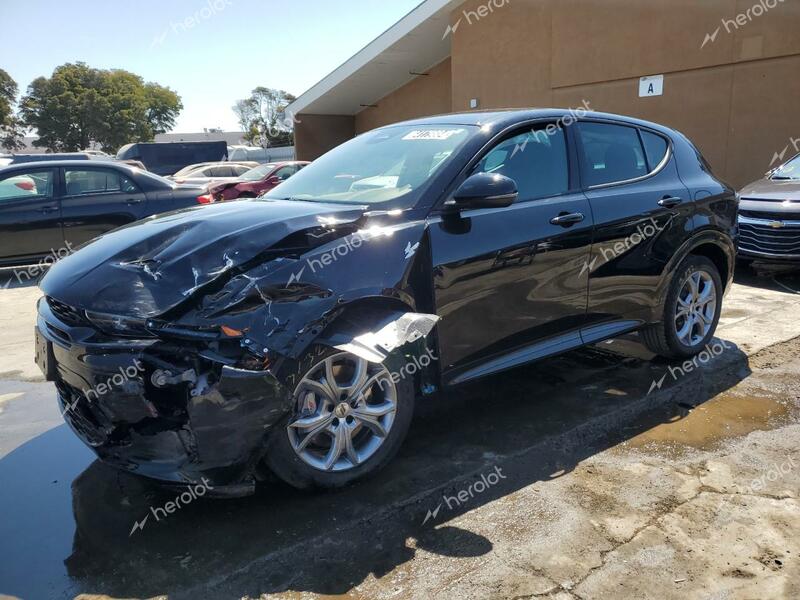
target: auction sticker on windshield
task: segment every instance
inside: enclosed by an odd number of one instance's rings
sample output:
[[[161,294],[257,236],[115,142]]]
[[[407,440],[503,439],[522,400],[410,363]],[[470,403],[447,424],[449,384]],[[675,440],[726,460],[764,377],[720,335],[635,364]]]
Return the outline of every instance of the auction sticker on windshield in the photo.
[[[405,140],[433,140],[438,141],[447,140],[453,136],[463,132],[463,129],[447,129],[445,130],[415,130],[405,135],[402,139]]]

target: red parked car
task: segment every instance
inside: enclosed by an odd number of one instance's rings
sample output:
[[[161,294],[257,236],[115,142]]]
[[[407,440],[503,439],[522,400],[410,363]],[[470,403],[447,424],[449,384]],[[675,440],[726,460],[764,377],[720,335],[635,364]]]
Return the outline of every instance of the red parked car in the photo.
[[[256,198],[262,193],[272,189],[311,163],[302,161],[270,163],[258,166],[245,173],[236,180],[212,185],[209,189],[209,193],[213,196],[215,202],[234,200],[242,198]]]

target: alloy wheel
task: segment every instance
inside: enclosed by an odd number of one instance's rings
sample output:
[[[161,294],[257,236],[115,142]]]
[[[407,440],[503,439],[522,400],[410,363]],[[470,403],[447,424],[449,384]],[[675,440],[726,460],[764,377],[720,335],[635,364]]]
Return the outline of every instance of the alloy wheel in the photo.
[[[325,358],[308,371],[295,390],[295,413],[287,428],[290,443],[296,454],[307,464],[320,471],[337,472],[350,470],[369,460],[384,443],[394,422],[397,409],[397,390],[388,370],[381,364],[371,363],[350,353],[342,352]]]
[[[678,295],[675,313],[675,329],[678,340],[687,347],[694,347],[702,343],[714,324],[717,308],[717,289],[713,278],[707,271],[699,270],[690,274],[681,287]]]

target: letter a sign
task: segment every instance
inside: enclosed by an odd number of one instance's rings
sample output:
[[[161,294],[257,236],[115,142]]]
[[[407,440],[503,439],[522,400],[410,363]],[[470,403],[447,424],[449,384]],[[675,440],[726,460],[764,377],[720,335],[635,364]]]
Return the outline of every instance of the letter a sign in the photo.
[[[664,75],[656,75],[658,76],[641,77],[639,85],[639,97],[659,96],[663,95],[664,79]]]

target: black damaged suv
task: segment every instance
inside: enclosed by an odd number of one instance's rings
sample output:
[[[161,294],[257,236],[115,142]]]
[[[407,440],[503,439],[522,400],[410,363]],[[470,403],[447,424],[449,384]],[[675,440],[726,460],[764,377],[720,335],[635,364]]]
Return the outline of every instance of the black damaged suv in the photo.
[[[246,494],[267,469],[299,488],[342,486],[381,468],[394,456],[410,425],[415,399],[532,361],[637,330],[653,352],[677,359],[697,354],[713,337],[735,262],[736,192],[716,178],[694,146],[682,134],[652,123],[597,112],[580,116],[555,109],[449,115],[398,124],[366,133],[328,153],[263,198],[189,209],[151,218],[100,237],[53,267],[40,285],[45,295],[38,305],[37,362],[55,384],[64,416],[77,435],[109,464],[171,484],[209,481],[218,495]]]

